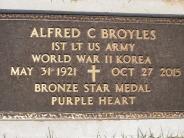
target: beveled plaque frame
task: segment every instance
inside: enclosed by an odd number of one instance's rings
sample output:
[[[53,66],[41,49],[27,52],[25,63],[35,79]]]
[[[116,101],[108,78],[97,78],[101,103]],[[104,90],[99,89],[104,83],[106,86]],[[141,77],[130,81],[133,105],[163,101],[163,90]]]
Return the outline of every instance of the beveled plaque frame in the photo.
[[[174,111],[152,112],[136,112],[132,111],[112,112],[90,112],[86,113],[78,112],[65,113],[55,112],[5,112],[1,111],[0,114],[0,120],[55,120],[53,121],[60,120],[111,120],[132,119],[179,119],[184,118],[184,111]],[[19,14],[13,13],[0,13],[0,20],[20,20],[41,21],[67,21],[65,20],[72,21],[81,21],[86,22],[84,21],[99,22],[103,21],[107,22],[111,22],[132,23],[157,24],[167,24],[184,25],[184,18],[178,18],[154,17],[155,18],[138,16],[132,17],[130,16],[121,18],[121,16],[117,16],[89,15],[91,16],[82,15],[78,16],[74,15],[50,14],[29,14],[17,13]]]

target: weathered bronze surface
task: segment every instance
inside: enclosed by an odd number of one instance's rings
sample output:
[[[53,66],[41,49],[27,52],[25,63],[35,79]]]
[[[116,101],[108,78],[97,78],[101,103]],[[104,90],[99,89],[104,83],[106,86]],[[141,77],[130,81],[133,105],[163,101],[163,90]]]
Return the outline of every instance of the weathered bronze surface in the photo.
[[[184,19],[180,18],[131,17],[113,16],[62,15],[30,14],[0,14],[0,119],[31,119],[35,120],[44,119],[52,120],[81,119],[132,119],[165,118],[184,118]]]

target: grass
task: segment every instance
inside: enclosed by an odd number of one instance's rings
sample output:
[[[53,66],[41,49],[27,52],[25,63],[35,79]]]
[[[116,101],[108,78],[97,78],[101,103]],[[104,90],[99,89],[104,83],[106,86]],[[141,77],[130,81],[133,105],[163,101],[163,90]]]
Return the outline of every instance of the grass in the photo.
[[[99,131],[95,138],[184,138],[184,134],[171,134],[169,133],[165,134],[162,130],[162,128],[160,134],[156,136],[151,130],[150,128],[149,131],[145,133],[142,132],[141,129],[138,128],[137,130],[137,134],[135,135],[130,136],[126,135],[123,132],[120,136],[116,136],[116,134],[113,134],[115,135],[109,137],[109,136],[104,135],[100,134],[100,133]],[[48,128],[48,132],[47,133],[46,138],[66,138],[64,137],[59,137],[54,134],[54,130],[53,132],[50,128]],[[9,138],[4,134],[2,138]],[[14,138],[18,138],[20,137],[16,137]],[[77,137],[75,138],[79,138],[81,137]]]
[[[161,133],[157,136],[155,136],[153,132],[152,132],[150,128],[149,131],[150,132],[144,133],[140,130],[142,129],[137,129],[137,135],[135,136],[128,136],[123,133],[122,132],[121,136],[116,136],[114,133],[114,135],[110,137],[105,135],[101,135],[99,131],[96,137],[97,138],[184,138],[184,135],[182,134],[175,134],[177,135],[166,133],[168,134],[164,134],[164,133],[161,128]],[[48,133],[47,138],[61,138],[59,137],[54,136],[54,132],[48,128]]]

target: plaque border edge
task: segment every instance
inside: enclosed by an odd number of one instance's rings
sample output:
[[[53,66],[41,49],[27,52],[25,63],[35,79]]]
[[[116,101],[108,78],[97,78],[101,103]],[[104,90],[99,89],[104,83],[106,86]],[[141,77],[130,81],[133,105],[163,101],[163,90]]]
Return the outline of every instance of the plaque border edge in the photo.
[[[140,112],[134,112],[128,111],[126,112],[99,112],[93,113],[95,112],[78,113],[70,112],[72,113],[53,112],[47,113],[49,112],[0,112],[0,120],[18,120],[22,121],[26,120],[30,120],[37,121],[35,120],[55,121],[59,120],[63,121],[68,120],[132,120],[151,119],[183,119],[184,117],[184,112],[182,111],[174,112],[168,111],[170,112],[144,112],[138,111]]]

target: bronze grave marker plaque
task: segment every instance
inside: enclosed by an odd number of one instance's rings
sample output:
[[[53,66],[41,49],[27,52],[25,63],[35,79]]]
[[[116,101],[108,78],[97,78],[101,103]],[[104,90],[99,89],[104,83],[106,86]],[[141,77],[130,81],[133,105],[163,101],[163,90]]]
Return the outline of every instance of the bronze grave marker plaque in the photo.
[[[52,120],[81,119],[132,119],[165,118],[184,118],[184,18],[133,17],[113,16],[64,15],[40,14],[0,14],[0,119],[31,119],[35,120],[44,119]]]

